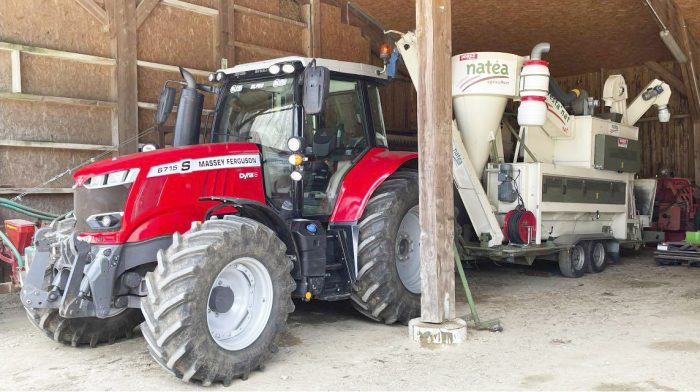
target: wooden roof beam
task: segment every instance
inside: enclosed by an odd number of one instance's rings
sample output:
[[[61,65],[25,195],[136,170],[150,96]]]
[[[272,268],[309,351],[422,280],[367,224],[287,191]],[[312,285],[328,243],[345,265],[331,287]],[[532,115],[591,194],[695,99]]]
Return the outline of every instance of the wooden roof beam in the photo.
[[[666,82],[677,92],[687,97],[688,95],[684,82],[669,70],[657,62],[649,61],[644,64],[648,68]]]

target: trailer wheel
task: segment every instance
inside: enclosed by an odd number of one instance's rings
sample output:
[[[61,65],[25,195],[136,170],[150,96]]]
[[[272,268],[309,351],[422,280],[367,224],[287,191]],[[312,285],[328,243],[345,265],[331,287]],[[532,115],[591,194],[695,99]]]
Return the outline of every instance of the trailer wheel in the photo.
[[[607,263],[608,259],[606,250],[605,245],[602,241],[594,241],[589,244],[588,249],[588,272],[593,273],[599,273],[605,270]]]
[[[561,251],[559,255],[559,264],[560,270],[563,276],[571,278],[578,278],[583,276],[588,267],[587,253],[586,250],[580,242],[568,250]]]
[[[145,319],[142,329],[152,357],[164,368],[184,381],[200,381],[204,386],[219,381],[228,386],[235,378],[246,379],[251,371],[261,368],[265,360],[276,350],[280,333],[285,330],[288,313],[295,309],[290,296],[295,284],[291,276],[292,263],[285,254],[285,246],[272,230],[254,220],[232,216],[222,220],[210,220],[201,224],[194,222],[190,230],[182,235],[174,234],[172,245],[164,252],[159,252],[157,269],[146,276],[148,295],[142,302],[142,309]]]
[[[418,217],[418,174],[414,171],[401,171],[392,175],[379,186],[370,199],[359,223],[358,275],[351,298],[354,306],[360,313],[374,320],[390,324],[398,321],[405,324],[420,314],[420,229]]]

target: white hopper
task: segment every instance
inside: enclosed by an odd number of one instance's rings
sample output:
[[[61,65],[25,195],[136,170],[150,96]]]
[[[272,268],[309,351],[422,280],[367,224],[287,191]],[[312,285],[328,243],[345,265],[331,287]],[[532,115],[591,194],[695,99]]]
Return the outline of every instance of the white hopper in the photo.
[[[519,84],[519,74],[521,70],[523,58],[512,54],[493,52],[475,52],[457,55],[452,57],[452,85],[453,109],[462,138],[471,162],[478,176],[481,176],[489,157],[490,143],[500,124],[508,99],[518,96]]]

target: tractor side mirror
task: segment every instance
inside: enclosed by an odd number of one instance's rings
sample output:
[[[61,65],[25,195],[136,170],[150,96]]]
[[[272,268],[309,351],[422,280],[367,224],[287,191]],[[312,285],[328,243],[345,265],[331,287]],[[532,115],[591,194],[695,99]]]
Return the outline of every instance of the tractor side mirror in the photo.
[[[161,92],[159,98],[155,118],[155,123],[160,126],[164,124],[167,120],[169,116],[172,111],[174,105],[176,93],[176,89],[173,87],[164,87]]]
[[[309,66],[304,70],[303,77],[304,82],[303,89],[303,107],[306,114],[310,114],[312,115],[321,113],[323,110],[325,101],[329,93],[330,77],[330,72],[328,68],[316,66],[314,65]]]

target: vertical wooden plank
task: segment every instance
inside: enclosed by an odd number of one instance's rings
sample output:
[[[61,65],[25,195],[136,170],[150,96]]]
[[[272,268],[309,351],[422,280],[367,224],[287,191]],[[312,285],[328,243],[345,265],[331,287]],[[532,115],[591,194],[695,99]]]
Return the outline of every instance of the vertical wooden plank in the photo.
[[[11,61],[11,91],[14,93],[22,93],[21,80],[21,54],[19,50],[12,50],[10,55]]]
[[[236,62],[235,55],[234,18],[235,0],[219,0],[219,10],[217,22],[216,53],[216,63],[222,68],[226,68],[234,66]]]
[[[310,0],[309,21],[311,54],[312,57],[318,57],[322,56],[321,49],[321,0]]]
[[[422,289],[421,306],[421,321],[439,323],[455,318],[453,242],[454,232],[453,224],[454,216],[453,208],[451,132],[452,120],[451,74],[451,0],[416,0],[416,23],[420,63],[418,75],[418,130],[419,160],[421,244],[420,248]]]
[[[138,151],[138,105],[137,82],[137,27],[136,4],[135,0],[110,0],[106,3],[110,11],[110,27],[113,53],[116,60],[116,65],[114,69],[112,90],[117,104],[113,118],[115,122],[115,132],[112,139],[117,139],[120,144],[124,143],[119,149],[119,154],[126,154]]]

